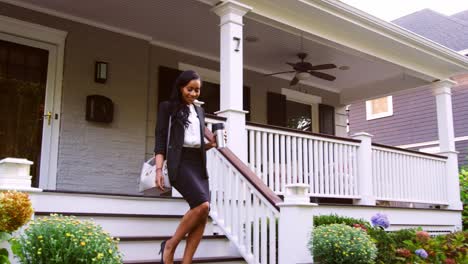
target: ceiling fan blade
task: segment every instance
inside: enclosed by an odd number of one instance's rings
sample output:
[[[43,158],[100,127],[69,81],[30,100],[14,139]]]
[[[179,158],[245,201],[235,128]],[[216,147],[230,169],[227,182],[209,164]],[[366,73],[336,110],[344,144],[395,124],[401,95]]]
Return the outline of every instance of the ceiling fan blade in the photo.
[[[291,80],[290,85],[291,86],[292,86],[296,85],[299,81],[300,80],[296,77],[295,77]]]
[[[293,68],[296,67],[296,63],[285,62],[287,63],[285,64],[287,64],[293,67]]]
[[[336,68],[336,65],[334,64],[324,64],[320,65],[316,65],[309,68],[309,70],[323,70]]]
[[[329,81],[333,81],[337,78],[331,75],[320,72],[310,71],[308,71],[310,74],[316,77]]]
[[[293,70],[291,71],[277,72],[276,73],[266,74],[263,76],[269,76],[278,74],[287,73],[292,73],[296,71]]]

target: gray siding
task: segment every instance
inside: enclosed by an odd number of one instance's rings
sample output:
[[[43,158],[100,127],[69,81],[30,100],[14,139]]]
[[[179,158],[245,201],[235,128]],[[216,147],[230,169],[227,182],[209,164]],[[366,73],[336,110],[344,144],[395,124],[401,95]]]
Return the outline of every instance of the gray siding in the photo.
[[[468,166],[468,140],[464,140],[466,141],[462,141],[456,142],[456,150],[459,152],[458,157],[459,167],[461,167]]]
[[[373,140],[379,143],[391,145],[400,145],[434,140],[437,139],[437,130],[436,109],[435,100],[429,88],[417,89],[419,90],[403,91],[393,95],[393,114],[392,116],[366,121],[366,112],[365,101],[354,103],[350,106],[349,118],[350,130],[350,135],[359,132],[364,131],[374,135]]]
[[[435,99],[430,89],[424,87],[423,89],[400,92],[393,96],[393,104],[394,112],[393,116],[366,121],[366,116],[365,101],[358,102],[351,105],[349,113],[350,135],[363,131],[374,135],[373,140],[379,143],[397,146],[438,140],[436,108]],[[455,137],[468,137],[468,83],[454,87],[452,90],[452,97]],[[468,155],[468,140],[456,142],[456,149],[460,152],[459,157],[459,165],[468,165],[467,157]],[[416,148],[415,150],[432,146],[428,145],[423,147]]]
[[[452,99],[453,107],[454,111],[453,112],[454,117],[455,137],[461,137],[468,136],[468,83],[452,88]]]

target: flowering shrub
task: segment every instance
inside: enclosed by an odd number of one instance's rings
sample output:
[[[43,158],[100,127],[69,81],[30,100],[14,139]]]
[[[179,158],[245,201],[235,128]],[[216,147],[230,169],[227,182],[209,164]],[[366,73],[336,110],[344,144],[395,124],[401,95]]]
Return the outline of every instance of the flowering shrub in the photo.
[[[8,191],[6,192],[0,192],[0,232],[6,232],[10,233],[15,231],[28,222],[31,218],[33,211],[31,202],[27,193],[23,193],[14,191]]]
[[[89,221],[80,221],[73,217],[66,217],[58,215],[52,215],[49,217],[40,219],[32,222],[21,237],[13,240],[12,245],[13,252],[17,255],[21,264],[47,264],[72,263],[76,264],[83,263],[90,263],[109,264],[122,263],[122,259],[117,247],[118,240],[113,239],[109,234],[103,231],[101,227]]]
[[[424,243],[429,241],[430,237],[429,233],[428,233],[425,231],[417,231],[416,234],[416,239],[421,242]]]
[[[402,264],[411,263],[416,263],[420,264],[425,263],[442,263],[446,264],[459,263],[468,263],[468,232],[459,232],[446,235],[442,235],[433,237],[429,237],[427,233],[423,231],[418,231],[414,237],[403,242],[406,246],[402,249],[398,249],[396,259],[394,263]],[[402,254],[404,249],[406,254]]]
[[[14,191],[8,191],[6,192],[0,192],[0,242],[9,241],[11,237],[11,233],[15,231],[28,222],[31,218],[33,211],[31,202],[28,194]],[[0,248],[0,264],[5,264],[3,263],[9,264],[8,252],[6,248]]]
[[[423,249],[417,249],[416,251],[415,249],[415,254],[423,259],[426,259],[428,257],[428,253]]]
[[[323,264],[362,264],[373,263],[377,253],[377,248],[372,242],[369,236],[363,230],[355,228],[342,224],[333,224],[320,226],[314,229],[312,238],[309,244],[309,249],[316,259]]]
[[[378,213],[371,217],[371,222],[374,227],[388,228],[390,225],[389,221],[386,215],[384,214]]]
[[[326,216],[318,216],[314,217],[314,226],[325,226],[336,222],[345,224],[357,230],[368,234],[378,250],[375,264],[386,264],[390,263],[395,264],[425,264],[434,263],[449,264],[468,263],[468,231],[460,232],[432,237],[425,231],[413,229],[402,229],[397,231],[387,232],[382,228],[390,226],[387,216],[380,214],[376,214],[371,220],[373,227],[363,222],[363,220],[334,215]]]

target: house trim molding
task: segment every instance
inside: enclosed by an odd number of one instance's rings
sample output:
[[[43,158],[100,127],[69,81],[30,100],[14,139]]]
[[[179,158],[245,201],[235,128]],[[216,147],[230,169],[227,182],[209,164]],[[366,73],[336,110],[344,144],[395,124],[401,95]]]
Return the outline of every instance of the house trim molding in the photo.
[[[427,146],[434,145],[438,145],[439,143],[439,141],[437,140],[435,141],[430,141],[417,143],[411,144],[402,145],[396,146],[399,148],[413,148]],[[465,136],[461,137],[457,137],[453,140],[456,142],[462,141],[466,141],[468,140],[468,136]]]
[[[322,103],[322,99],[321,97],[309,94],[294,90],[285,88],[281,88],[281,93],[286,96],[287,100],[288,100],[304,104],[318,104]]]
[[[218,84],[220,84],[220,73],[219,71],[211,70],[211,69],[198,66],[186,63],[180,62],[178,64],[178,69],[182,71],[189,70],[193,70],[197,72],[199,74],[203,81],[206,81]]]

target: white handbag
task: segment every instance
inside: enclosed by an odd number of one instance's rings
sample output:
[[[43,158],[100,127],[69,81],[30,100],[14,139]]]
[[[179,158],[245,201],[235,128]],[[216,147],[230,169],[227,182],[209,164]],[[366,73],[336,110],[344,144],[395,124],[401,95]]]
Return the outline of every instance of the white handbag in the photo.
[[[156,186],[156,172],[155,159],[153,156],[152,158],[145,162],[143,164],[140,177],[139,187],[139,191],[142,192],[149,189],[157,187]],[[166,189],[170,189],[171,185],[169,179],[167,167],[167,161],[164,161],[163,167],[162,170],[164,184],[164,188]]]
[[[143,163],[142,169],[140,174],[139,191],[142,192],[149,189],[156,187],[156,169],[155,158],[153,157]],[[164,160],[162,169],[163,179],[163,185],[164,189],[168,189],[172,188],[169,178],[169,175],[167,167],[167,160]],[[169,123],[166,148],[166,154],[167,152],[170,138],[171,124],[171,117],[169,117]]]

